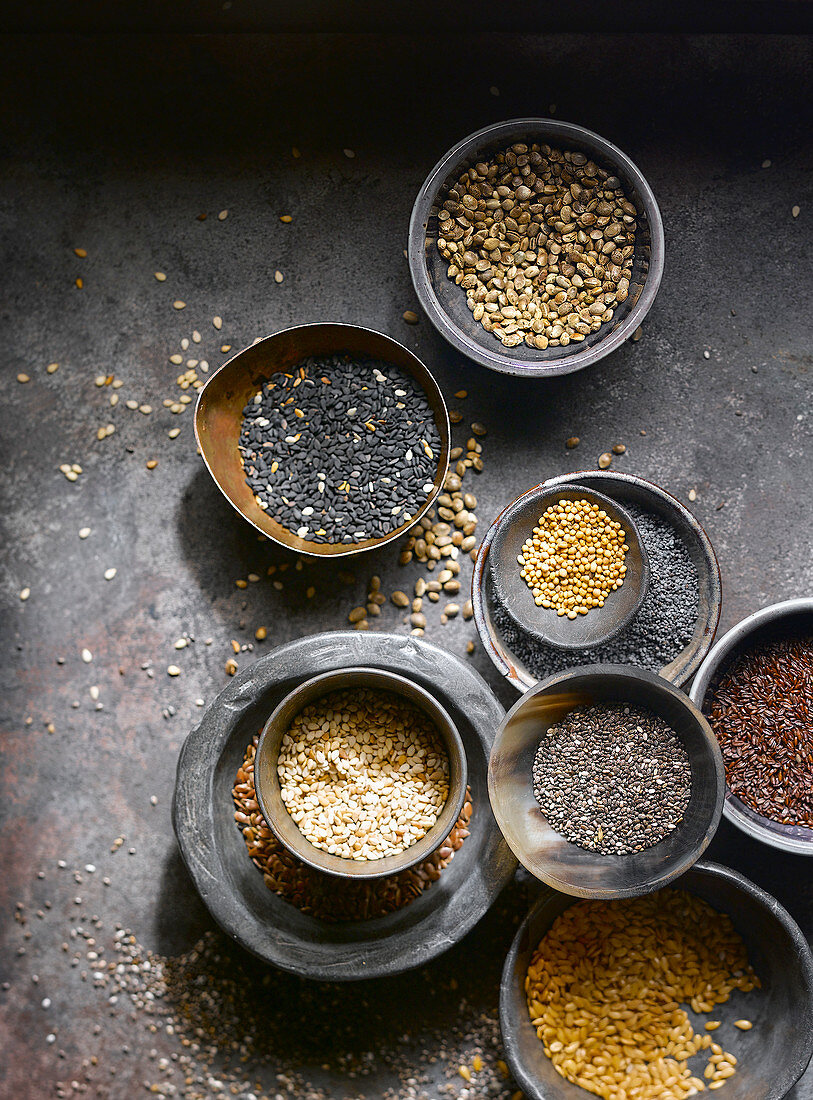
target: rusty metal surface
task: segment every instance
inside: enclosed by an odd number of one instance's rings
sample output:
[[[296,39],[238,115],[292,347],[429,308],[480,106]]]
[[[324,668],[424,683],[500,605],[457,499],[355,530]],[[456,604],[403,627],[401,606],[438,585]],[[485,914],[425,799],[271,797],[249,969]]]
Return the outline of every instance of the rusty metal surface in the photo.
[[[287,552],[265,543],[225,502],[195,452],[191,409],[176,417],[162,403],[180,394],[168,356],[197,328],[203,343],[188,355],[219,364],[221,342],[238,348],[275,329],[328,316],[386,331],[425,361],[454,407],[487,425],[484,474],[475,482],[481,531],[508,501],[547,477],[587,466],[617,441],[628,445],[613,467],[652,479],[689,506],[709,533],[723,573],[723,630],[757,607],[813,589],[810,347],[807,319],[813,175],[809,109],[810,41],[786,38],[600,37],[437,36],[414,38],[19,38],[0,42],[0,80],[5,110],[0,186],[3,358],[2,778],[0,788],[0,917],[2,921],[0,1094],[23,1098],[55,1095],[55,1081],[127,1100],[159,1077],[155,1059],[179,1050],[96,987],[87,961],[71,967],[77,925],[107,941],[119,922],[150,950],[175,956],[212,926],[177,857],[168,811],[181,740],[225,682],[224,662],[264,624],[270,644],[343,625],[375,570],[387,590],[410,589],[419,569],[399,568],[394,545],[366,555],[347,585],[329,561],[297,569]],[[546,384],[495,377],[454,355],[425,321],[408,328],[401,314],[416,307],[403,251],[413,196],[442,151],[482,124],[552,106],[627,150],[651,183],[665,218],[667,261],[663,283],[640,342],[627,345],[588,371]],[[239,950],[220,937],[221,966],[241,973],[248,1029],[261,1006],[269,1056],[336,1098],[379,1095],[399,1080],[392,1048],[435,1098],[451,1072],[452,1094],[482,1095],[456,1074],[456,1059],[471,1058],[468,1028],[495,1015],[500,966],[528,899],[520,881],[487,920],[426,972],[338,992],[246,967]],[[765,850],[724,822],[707,855],[742,871],[776,896],[813,937],[813,875],[809,861]],[[459,618],[442,628],[434,618],[430,638],[462,656],[475,627]],[[479,648],[471,660],[509,704],[515,697]],[[388,606],[381,627],[405,631],[401,614]],[[70,484],[57,467],[75,461],[85,471]],[[350,1080],[342,1058],[352,1055],[367,1071]],[[93,382],[112,373],[125,382],[119,391]],[[812,1100],[813,1080],[808,1072],[795,1095]],[[153,406],[150,415],[126,409],[126,399]],[[575,454],[563,445],[574,434],[583,440]],[[98,441],[97,430],[110,422],[116,433]]]

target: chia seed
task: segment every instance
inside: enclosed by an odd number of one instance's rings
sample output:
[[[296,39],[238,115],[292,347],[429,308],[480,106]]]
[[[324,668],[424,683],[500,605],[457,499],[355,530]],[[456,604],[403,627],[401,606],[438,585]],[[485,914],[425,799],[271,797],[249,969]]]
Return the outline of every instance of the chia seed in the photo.
[[[533,792],[550,826],[572,843],[595,853],[620,855],[644,850],[660,842],[681,822],[691,794],[691,767],[686,750],[673,730],[658,716],[646,709],[622,703],[601,704],[573,709],[559,724],[550,727],[540,742],[533,764]]]
[[[380,361],[337,355],[309,358],[289,373],[274,375],[244,407],[239,447],[247,482],[259,504],[276,521],[305,540],[317,543],[352,543],[388,535],[412,519],[432,490],[441,448],[440,436],[429,401],[418,383],[396,365]]]
[[[540,679],[578,665],[601,663],[629,664],[656,672],[676,658],[693,636],[699,605],[698,575],[685,544],[667,519],[627,504],[627,509],[637,527],[650,562],[650,585],[648,593],[638,613],[620,634],[605,644],[594,648],[563,651],[536,640],[515,625],[500,604],[495,601],[492,610],[493,621],[505,644],[525,665],[532,675]]]

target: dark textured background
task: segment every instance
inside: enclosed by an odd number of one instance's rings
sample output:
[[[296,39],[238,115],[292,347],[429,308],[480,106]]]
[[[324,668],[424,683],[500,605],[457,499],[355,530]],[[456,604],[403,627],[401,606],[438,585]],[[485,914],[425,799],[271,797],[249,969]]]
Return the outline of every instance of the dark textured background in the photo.
[[[2,305],[4,560],[0,914],[10,922],[2,962],[0,1092],[22,1098],[51,1095],[54,1080],[72,1080],[90,1053],[123,1064],[110,1095],[129,1097],[142,1088],[150,1037],[135,1029],[124,1059],[122,1022],[100,1015],[99,998],[70,970],[59,946],[76,920],[69,867],[98,866],[83,887],[87,910],[130,927],[153,950],[180,951],[210,923],[179,864],[168,809],[178,748],[197,716],[196,697],[210,701],[222,686],[230,638],[247,643],[260,623],[269,626],[269,643],[343,625],[372,570],[383,574],[386,589],[409,586],[418,572],[399,569],[392,550],[357,562],[355,588],[342,586],[329,567],[309,567],[278,593],[266,579],[241,593],[233,581],[285,558],[255,537],[219,497],[195,453],[190,412],[175,418],[160,403],[177,392],[168,356],[196,326],[212,366],[223,339],[237,348],[284,325],[323,318],[368,324],[401,339],[434,369],[447,395],[467,387],[466,416],[486,422],[485,470],[475,486],[484,524],[512,497],[547,476],[588,465],[617,440],[629,447],[614,466],[653,479],[692,506],[718,550],[724,581],[723,629],[759,605],[813,590],[810,315],[813,154],[810,138],[810,39],[785,37],[595,36],[513,37],[460,12],[460,30],[414,37],[10,37],[0,42]],[[545,384],[497,378],[451,354],[425,321],[410,329],[400,315],[415,305],[403,251],[412,199],[434,160],[466,133],[499,118],[549,112],[595,129],[629,153],[649,179],[663,210],[667,245],[666,277],[641,339],[585,373]],[[503,907],[429,973],[344,993],[348,1043],[363,1049],[371,1027],[365,1004],[387,997],[388,1033],[419,1066],[425,1062],[414,1006],[420,1002],[428,1022],[496,1006],[496,975],[524,900],[519,886]],[[740,869],[778,896],[813,937],[813,869],[809,861],[767,852],[724,825],[709,854]],[[53,902],[21,957],[11,913],[17,901],[34,908]],[[326,1052],[300,1049],[297,1022],[279,1038],[313,1080]],[[460,622],[430,630],[432,639],[462,654],[474,627]],[[111,372],[126,380],[116,410],[92,379]],[[79,461],[86,473],[70,485],[56,467]],[[153,405],[149,418],[123,408],[129,396]],[[179,653],[172,642],[187,630],[198,640]],[[343,1098],[352,1088],[329,1076],[330,1094]],[[480,651],[472,660],[493,684],[496,678]],[[96,429],[110,420],[117,434],[97,443]],[[391,607],[381,627],[405,630]],[[99,685],[103,711],[95,711],[88,686]],[[575,455],[563,446],[573,433],[583,440]],[[108,848],[117,834],[128,838],[116,856]],[[57,1019],[59,1044],[44,1044]],[[813,1098],[813,1075],[797,1094]],[[216,340],[211,315],[225,318]],[[383,1071],[368,1095],[390,1082]],[[495,683],[505,704],[514,693]]]

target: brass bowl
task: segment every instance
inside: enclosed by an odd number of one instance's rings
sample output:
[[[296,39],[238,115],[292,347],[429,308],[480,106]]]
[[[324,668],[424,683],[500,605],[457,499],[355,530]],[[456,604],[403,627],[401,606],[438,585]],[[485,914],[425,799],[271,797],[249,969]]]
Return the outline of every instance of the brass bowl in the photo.
[[[428,511],[442,488],[448,470],[450,446],[450,428],[446,404],[437,383],[425,365],[405,347],[384,334],[365,328],[339,323],[314,323],[286,329],[266,337],[238,353],[225,363],[209,378],[198,397],[194,421],[196,439],[206,466],[218,487],[232,506],[260,532],[273,541],[298,553],[319,557],[341,557],[380,547],[398,539]],[[318,543],[305,540],[275,521],[258,504],[246,481],[238,447],[244,406],[274,373],[290,370],[308,357],[346,353],[382,360],[400,367],[421,386],[433,411],[441,442],[432,491],[410,520],[385,536],[352,543]]]
[[[346,667],[320,674],[301,683],[280,702],[266,722],[259,739],[255,760],[255,781],[257,797],[263,816],[279,841],[298,859],[315,870],[354,881],[375,879],[397,874],[425,860],[442,845],[454,826],[464,802],[468,779],[466,754],[459,732],[447,711],[427,689],[412,680],[384,669],[365,667]],[[349,689],[370,689],[397,694],[422,710],[434,725],[449,762],[449,794],[436,821],[423,837],[401,852],[371,861],[357,861],[329,853],[313,845],[300,831],[283,801],[277,770],[277,763],[283,738],[295,717],[307,706],[328,693]]]

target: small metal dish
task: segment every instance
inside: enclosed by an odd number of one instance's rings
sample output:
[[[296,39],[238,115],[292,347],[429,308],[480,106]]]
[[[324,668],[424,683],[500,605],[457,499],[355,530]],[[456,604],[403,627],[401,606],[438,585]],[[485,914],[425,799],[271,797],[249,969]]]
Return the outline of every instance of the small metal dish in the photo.
[[[642,322],[655,299],[661,280],[664,262],[664,237],[661,215],[653,193],[639,169],[622,151],[600,136],[579,125],[543,118],[519,118],[490,125],[461,140],[435,165],[418,193],[410,220],[408,254],[411,275],[419,302],[440,334],[465,356],[491,369],[505,374],[543,378],[571,373],[596,362],[620,346]],[[438,226],[437,213],[442,191],[469,167],[517,141],[547,143],[569,150],[580,151],[622,180],[626,194],[639,211],[632,276],[628,300],[616,309],[612,319],[580,343],[542,351],[522,345],[509,349],[474,320],[467,306],[465,292],[447,276],[447,265],[437,248]]]
[[[791,630],[809,631],[813,636],[813,596],[789,600],[768,606],[748,616],[733,627],[715,644],[699,669],[691,688],[690,698],[706,713],[706,700],[712,688],[732,662],[753,645],[779,637]],[[813,857],[813,829],[776,822],[757,813],[727,788],[723,811],[728,820],[752,838],[782,851]]]
[[[515,855],[531,874],[560,892],[587,898],[617,898],[639,896],[661,888],[686,871],[702,855],[716,831],[721,816],[725,787],[722,753],[707,722],[685,694],[655,674],[625,666],[597,665],[551,677],[526,693],[507,714],[494,741],[489,762],[489,797],[497,823]],[[576,707],[592,705],[601,701],[624,702],[651,710],[669,725],[681,741],[689,757],[692,779],[690,799],[682,821],[658,845],[626,855],[603,855],[573,844],[549,825],[534,795],[532,772],[535,754],[544,732]]]
[[[368,880],[396,874],[423,861],[442,844],[453,828],[464,802],[467,782],[466,756],[460,736],[448,713],[426,689],[406,678],[380,669],[352,667],[320,674],[299,685],[278,704],[265,725],[259,739],[255,760],[256,793],[264,818],[280,842],[306,865],[325,873],[355,880]],[[434,724],[449,760],[449,794],[437,821],[422,838],[401,853],[366,862],[343,858],[317,848],[305,838],[290,815],[282,798],[277,770],[277,763],[282,740],[294,718],[307,706],[328,693],[348,689],[367,689],[396,693],[421,709]]]
[[[731,1100],[781,1100],[801,1077],[813,1054],[813,955],[801,929],[776,899],[736,871],[713,863],[698,863],[673,886],[699,897],[720,912],[728,914],[744,942],[750,962],[761,981],[761,987],[745,993],[735,990],[728,1001],[714,1007],[713,1016],[722,1023],[715,1033],[718,1042],[737,1057],[736,1073],[726,1081],[724,1095]],[[530,1020],[525,993],[525,977],[533,954],[557,917],[575,902],[572,898],[547,890],[530,911],[517,932],[504,964],[500,990],[500,1024],[507,1060],[516,1081],[527,1100],[584,1100],[585,1090],[557,1074]],[[703,1034],[703,1023],[709,1016],[690,1014],[695,1030]],[[732,1022],[745,1017],[754,1025],[749,1031],[739,1031]]]
[[[697,572],[699,596],[697,617],[691,641],[658,673],[665,679],[680,686],[686,684],[696,672],[711,647],[719,619],[722,598],[719,566],[709,538],[694,516],[675,498],[657,485],[635,475],[609,471],[592,470],[572,473],[550,478],[543,483],[543,488],[557,488],[565,484],[594,489],[626,507],[636,507],[662,517],[670,523],[685,545]],[[522,658],[504,639],[494,620],[496,603],[488,565],[494,534],[500,520],[499,515],[483,537],[474,567],[472,583],[472,598],[475,623],[486,652],[502,675],[521,693],[540,681]],[[590,650],[573,657],[573,665],[590,663]]]
[[[564,484],[553,488],[538,486],[524,494],[502,511],[496,523],[488,561],[495,597],[518,626],[539,640],[560,649],[584,649],[600,645],[619,634],[638,611],[648,591],[650,574],[648,557],[632,518],[617,502],[602,494],[584,487]],[[586,500],[601,507],[611,519],[621,524],[629,548],[625,557],[627,571],[621,586],[606,597],[603,607],[596,607],[573,620],[536,605],[531,591],[521,576],[518,561],[523,545],[547,508],[562,500]]]
[[[427,512],[442,488],[449,467],[450,429],[446,404],[437,383],[425,365],[409,350],[389,337],[373,330],[346,324],[325,322],[309,324],[286,329],[260,340],[235,355],[210,376],[198,397],[194,422],[197,443],[205,463],[216,484],[231,505],[259,531],[273,541],[296,552],[317,557],[343,557],[383,546],[399,538]],[[385,361],[396,365],[413,377],[421,386],[433,411],[441,442],[432,491],[409,521],[385,536],[349,544],[308,542],[280,524],[259,507],[246,481],[238,447],[244,407],[261,386],[277,372],[288,371],[310,356],[337,354],[343,352]]]

